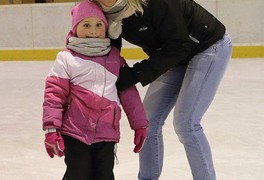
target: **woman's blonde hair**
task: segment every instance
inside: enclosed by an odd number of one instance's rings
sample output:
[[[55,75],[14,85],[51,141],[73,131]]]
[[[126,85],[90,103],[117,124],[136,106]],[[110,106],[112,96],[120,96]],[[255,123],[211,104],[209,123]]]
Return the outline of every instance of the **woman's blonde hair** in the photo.
[[[134,10],[141,13],[142,15],[144,11],[142,6],[144,5],[147,6],[147,1],[149,0],[126,0],[127,5],[133,9]]]

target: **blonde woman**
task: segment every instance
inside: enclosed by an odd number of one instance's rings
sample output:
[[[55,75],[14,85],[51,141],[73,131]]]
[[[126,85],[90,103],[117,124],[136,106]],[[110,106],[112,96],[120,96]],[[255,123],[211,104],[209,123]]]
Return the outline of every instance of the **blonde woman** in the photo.
[[[162,128],[169,113],[174,108],[173,126],[180,141],[184,146],[194,180],[215,180],[216,178],[210,146],[204,133],[201,123],[201,119],[211,103],[225,71],[231,55],[232,47],[230,38],[226,31],[225,26],[211,14],[193,0],[96,0],[102,7],[109,21],[109,27],[108,34],[113,39],[122,38],[142,48],[149,56],[148,60],[143,60],[131,67],[124,67],[121,71],[117,83],[118,90],[123,90],[139,82],[144,86],[149,85],[144,101],[144,107],[150,122],[144,147],[140,153],[140,167],[138,179],[143,180],[158,180],[162,171],[163,159],[163,137]]]

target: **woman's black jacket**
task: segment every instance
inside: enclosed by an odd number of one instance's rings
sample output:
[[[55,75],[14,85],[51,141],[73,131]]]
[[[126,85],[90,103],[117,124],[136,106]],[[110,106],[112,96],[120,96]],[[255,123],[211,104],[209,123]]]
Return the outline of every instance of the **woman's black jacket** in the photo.
[[[225,32],[225,26],[220,22],[211,14],[193,0],[149,0],[148,5],[143,7],[144,11],[143,15],[137,13],[128,18],[123,19],[122,36],[127,41],[140,47],[149,55],[148,59],[135,64],[133,68],[134,78],[144,86],[150,83],[171,68],[180,64],[187,64],[194,55],[205,50],[217,41],[222,38]],[[122,73],[122,70],[120,76],[125,79],[127,75]]]

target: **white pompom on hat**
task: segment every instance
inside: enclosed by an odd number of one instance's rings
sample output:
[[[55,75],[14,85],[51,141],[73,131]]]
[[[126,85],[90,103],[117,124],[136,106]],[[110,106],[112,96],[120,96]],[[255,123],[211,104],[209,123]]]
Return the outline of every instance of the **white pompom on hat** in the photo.
[[[107,28],[108,27],[108,23],[106,18],[101,8],[101,7],[94,3],[89,1],[90,0],[86,0],[79,3],[75,6],[73,7],[71,11],[72,19],[72,31],[75,35],[76,34],[76,30],[78,23],[79,23],[84,19],[88,17],[96,17],[102,20]]]

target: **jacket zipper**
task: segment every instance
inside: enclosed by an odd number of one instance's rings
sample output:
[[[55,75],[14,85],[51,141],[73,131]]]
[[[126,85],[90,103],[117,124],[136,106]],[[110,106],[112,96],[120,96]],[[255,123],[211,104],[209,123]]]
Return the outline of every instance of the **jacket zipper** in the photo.
[[[199,40],[195,38],[190,35],[189,34],[189,38],[193,41],[198,44],[199,43],[201,42]]]
[[[114,108],[114,115],[113,119],[114,117],[112,124],[112,125],[115,131],[116,131],[115,123],[116,119],[116,113],[117,115],[116,111],[116,108]]]

